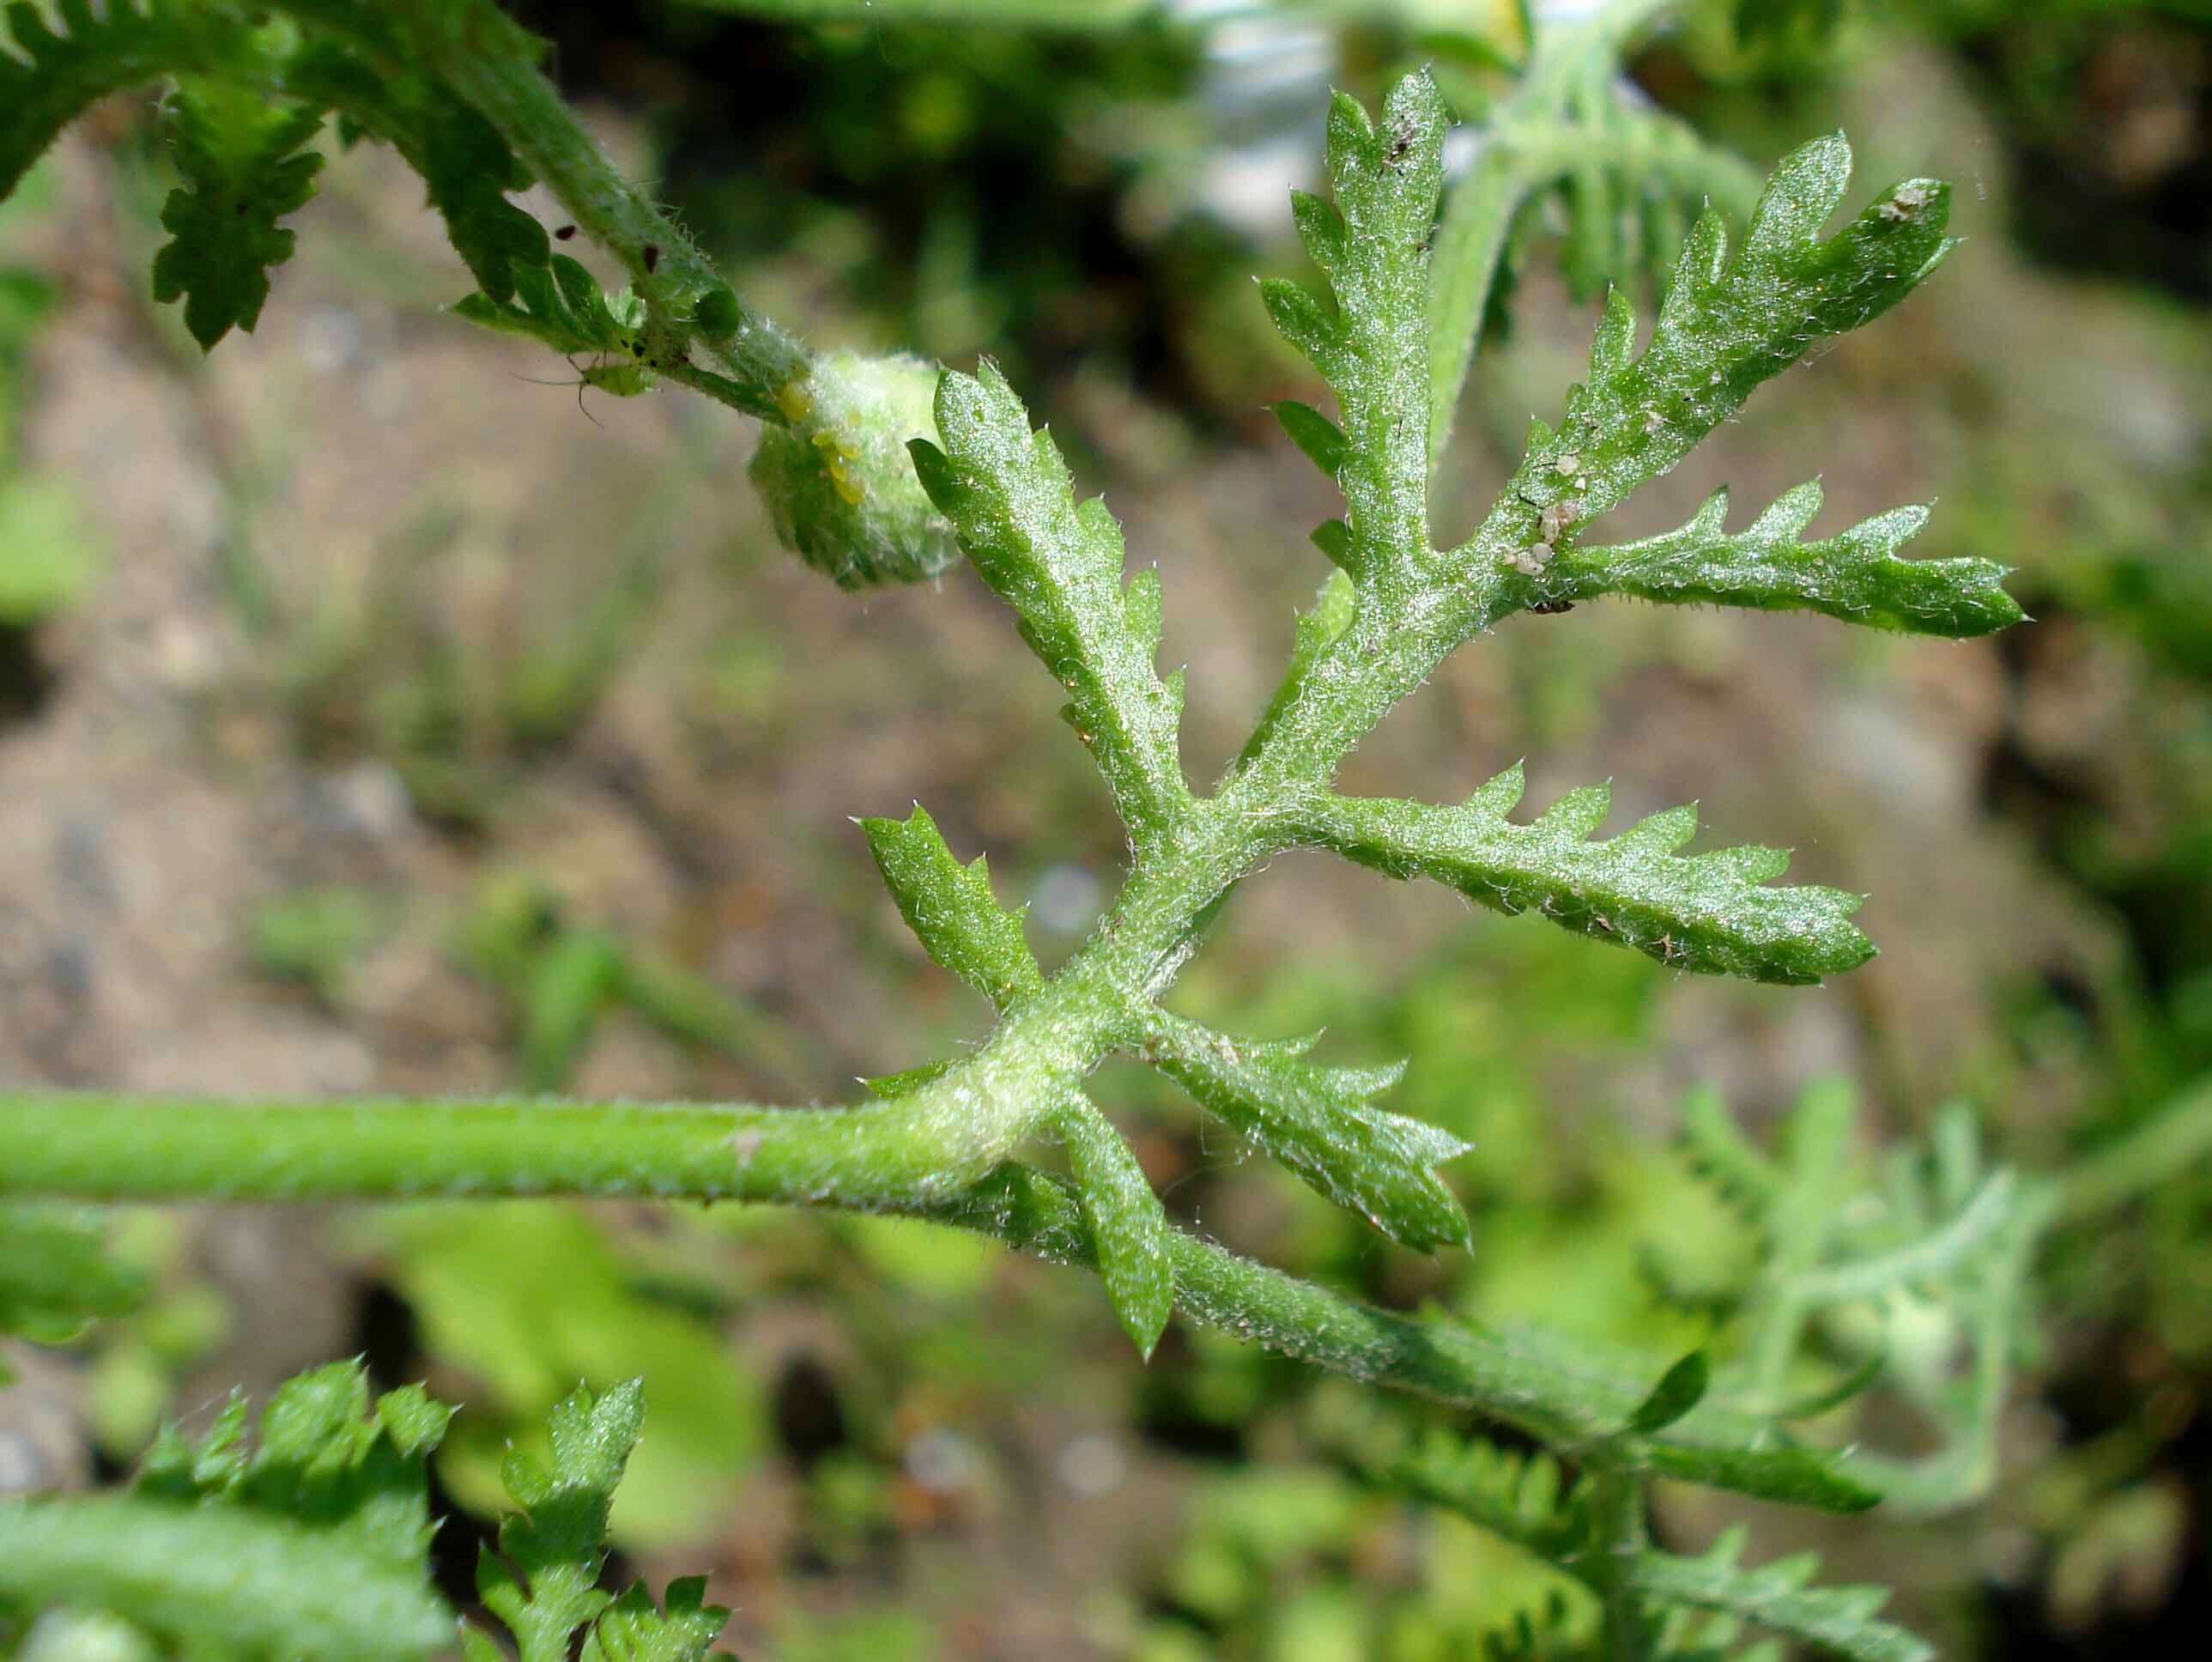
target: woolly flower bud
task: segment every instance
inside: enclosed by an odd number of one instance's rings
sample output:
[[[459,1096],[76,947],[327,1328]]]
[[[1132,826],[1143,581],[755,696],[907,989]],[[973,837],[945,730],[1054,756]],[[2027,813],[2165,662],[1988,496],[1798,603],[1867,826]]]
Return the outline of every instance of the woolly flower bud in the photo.
[[[779,538],[805,561],[847,588],[918,581],[942,571],[959,553],[952,527],[928,500],[914,472],[906,442],[912,437],[937,438],[933,407],[939,367],[909,356],[868,357],[842,352],[817,358],[805,375],[787,384],[777,395],[791,424],[765,429],[749,472],[770,508]]]

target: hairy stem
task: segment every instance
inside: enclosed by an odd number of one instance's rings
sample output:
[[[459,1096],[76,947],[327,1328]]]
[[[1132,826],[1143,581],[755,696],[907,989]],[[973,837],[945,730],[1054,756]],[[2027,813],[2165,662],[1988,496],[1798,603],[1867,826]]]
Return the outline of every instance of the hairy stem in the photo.
[[[892,1103],[858,1111],[505,1099],[233,1102],[107,1093],[0,1093],[0,1195],[143,1201],[356,1200],[562,1196],[730,1200],[900,1214],[967,1228],[1052,1261],[1095,1269],[1095,1251],[1074,1196],[1055,1178],[1010,1162],[960,1185],[945,1181],[936,1138]],[[1607,1435],[1638,1403],[1644,1385],[1544,1357],[1478,1327],[1408,1321],[1273,1270],[1182,1231],[1168,1236],[1177,1306],[1188,1317],[1332,1372],[1479,1412],[1564,1446]],[[1757,1422],[1704,1405],[1640,1452],[1663,1468],[1697,1472],[1701,1450],[1741,1448],[1759,1433]]]
[[[1640,1662],[1654,1654],[1651,1627],[1645,1620],[1632,1573],[1648,1544],[1644,1481],[1641,1475],[1621,1465],[1599,1465],[1592,1473],[1591,1551],[1585,1578],[1601,1600],[1605,1654],[1610,1662]]]
[[[498,130],[512,149],[562,204],[586,236],[623,263],[634,287],[663,328],[723,279],[688,234],[611,162],[533,61],[532,40],[484,0],[409,6],[410,32],[434,67]],[[702,343],[738,376],[766,387],[780,387],[804,372],[811,356],[802,343],[765,317],[740,306],[737,330],[726,341]]]

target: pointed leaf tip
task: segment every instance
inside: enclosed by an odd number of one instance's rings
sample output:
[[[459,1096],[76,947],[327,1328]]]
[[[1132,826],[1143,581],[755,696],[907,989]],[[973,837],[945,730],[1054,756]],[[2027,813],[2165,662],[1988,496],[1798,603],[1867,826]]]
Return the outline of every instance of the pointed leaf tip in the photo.
[[[877,865],[901,913],[933,961],[961,977],[1002,1011],[1042,984],[1042,972],[1026,942],[1019,915],[1000,907],[989,881],[987,861],[981,857],[964,866],[954,857],[930,815],[917,803],[906,820],[877,818],[860,822]]]
[[[1285,432],[1321,472],[1334,479],[1343,465],[1346,452],[1346,436],[1333,421],[1309,405],[1297,400],[1283,400],[1273,405],[1273,411]]]
[[[1645,1398],[1629,1415],[1626,1429],[1632,1434],[1648,1434],[1660,1431],[1684,1418],[1704,1399],[1710,1385],[1710,1365],[1703,1350],[1686,1354],[1667,1370]]]
[[[1813,240],[1839,206],[1848,188],[1853,164],[1851,146],[1840,131],[1810,141],[1780,161],[1753,210],[1744,244],[1746,257],[1767,258]]]
[[[1164,1208],[1123,1135],[1086,1100],[1069,1104],[1060,1121],[1080,1206],[1091,1233],[1100,1275],[1120,1322],[1144,1358],[1149,1361],[1172,1312],[1175,1291],[1172,1266],[1167,1250],[1168,1225]]]

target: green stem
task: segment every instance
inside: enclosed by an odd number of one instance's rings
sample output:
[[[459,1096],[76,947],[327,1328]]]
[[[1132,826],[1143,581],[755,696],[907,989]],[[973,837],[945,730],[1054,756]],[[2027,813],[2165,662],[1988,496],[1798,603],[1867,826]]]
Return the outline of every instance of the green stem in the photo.
[[[734,332],[713,339],[695,328],[699,304],[709,293],[735,294],[687,233],[614,165],[537,66],[543,44],[487,0],[417,0],[386,9],[350,0],[291,0],[304,21],[337,31],[360,50],[396,72],[411,65],[391,61],[397,52],[430,69],[490,123],[590,240],[622,262],[648,312],[642,356],[688,387],[767,421],[783,421],[773,394],[805,373],[812,358],[807,346],[763,315],[738,305]],[[730,374],[691,369],[688,352],[696,343]]]
[[[1848,1146],[1854,1111],[1853,1098],[1844,1088],[1825,1087],[1804,1103],[1791,1123],[1785,1187],[1765,1217],[1771,1241],[1759,1293],[1748,1314],[1747,1367],[1752,1400],[1771,1413],[1786,1401],[1789,1376],[1810,1309],[1801,1284],[1817,1267],[1833,1231],[1848,1173]]]
[[[932,1129],[902,1111],[919,1098],[857,1111],[494,1099],[230,1102],[109,1093],[0,1093],[0,1196],[60,1196],[100,1201],[307,1201],[564,1196],[727,1200],[898,1213],[976,1231],[1048,1260],[1096,1269],[1091,1239],[1073,1194],[1056,1179],[1008,1162],[966,1184],[947,1181]],[[1319,1367],[1480,1413],[1559,1445],[1589,1443],[1614,1429],[1641,1399],[1643,1383],[1538,1355],[1475,1326],[1415,1322],[1364,1306],[1176,1230],[1168,1236],[1178,1306],[1188,1317]],[[1742,1449],[1758,1434],[1756,1423],[1721,1408],[1702,1407],[1643,1452],[1663,1467],[1693,1475],[1704,1470],[1703,1451]],[[1753,1493],[1765,1493],[1768,1477],[1749,1465],[1709,1478]]]
[[[2059,1183],[2057,1214],[2059,1222],[2075,1222],[2112,1208],[2172,1178],[2175,1173],[2212,1154],[2212,1075],[2198,1081],[2139,1127],[2077,1162]]]
[[[1607,1662],[1642,1662],[1653,1654],[1653,1628],[1644,1618],[1642,1597],[1635,1585],[1634,1572],[1648,1544],[1643,1475],[1624,1464],[1595,1465],[1592,1472],[1591,1555],[1583,1567],[1586,1580],[1601,1598]]]
[[[1462,391],[1472,366],[1509,231],[1520,207],[1553,176],[1540,165],[1532,167],[1495,135],[1489,135],[1468,174],[1450,193],[1438,228],[1431,304],[1431,468],[1440,467],[1448,446]]]
[[[1665,113],[1623,106],[1609,86],[1626,43],[1675,3],[1677,0],[1616,0],[1590,15],[1541,25],[1514,94],[1483,120],[1482,146],[1467,174],[1448,193],[1436,245],[1431,313],[1431,467],[1441,466],[1514,221],[1527,204],[1572,174],[1653,179],[1686,196],[1707,195],[1730,213],[1746,213],[1759,190],[1759,175],[1745,162],[1703,145],[1692,130]]]

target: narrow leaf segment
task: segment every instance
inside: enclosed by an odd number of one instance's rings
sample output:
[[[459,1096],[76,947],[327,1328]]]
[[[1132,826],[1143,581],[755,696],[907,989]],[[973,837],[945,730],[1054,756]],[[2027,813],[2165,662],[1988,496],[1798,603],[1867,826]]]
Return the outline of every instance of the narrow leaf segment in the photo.
[[[2022,608],[2002,587],[2008,569],[1977,557],[1908,562],[1896,552],[1926,525],[1929,510],[1918,504],[1892,509],[1820,540],[1799,540],[1824,501],[1820,484],[1810,481],[1781,496],[1745,530],[1731,534],[1724,530],[1729,498],[1725,487],[1715,492],[1690,522],[1674,531],[1622,545],[1565,550],[1526,587],[1528,603],[1552,604],[1618,593],[1662,603],[1720,605],[1770,611],[1808,610],[1846,622],[1886,630],[1953,637],[1984,635],[2022,621]]]
[[[1859,1662],[1934,1662],[1936,1649],[1909,1630],[1878,1619],[1877,1613],[1889,1599],[1887,1589],[1871,1586],[1817,1587],[1809,1585],[1820,1565],[1815,1555],[1802,1554],[1749,1570],[1738,1565],[1743,1535],[1739,1529],[1724,1534],[1708,1555],[1691,1559],[1650,1550],[1636,1556],[1628,1570],[1628,1582],[1646,1600],[1711,1610],[1810,1644],[1825,1652]]]
[[[366,1378],[357,1363],[339,1363],[310,1372],[281,1387],[259,1419],[258,1440],[245,1399],[235,1397],[203,1438],[190,1443],[172,1428],[161,1436],[134,1491],[0,1503],[0,1598],[37,1610],[52,1603],[111,1611],[188,1654],[234,1656],[262,1662],[305,1656],[324,1662],[377,1662],[432,1657],[451,1642],[453,1617],[430,1586],[427,1557],[431,1532],[422,1463],[443,1435],[451,1411],[410,1386],[370,1403]]]
[[[993,893],[984,855],[964,866],[954,858],[931,817],[917,804],[906,821],[876,817],[860,821],[875,861],[905,920],[933,960],[966,982],[1002,1012],[1042,984],[1042,975],[1023,933],[1022,912],[1002,910]]]
[[[1237,1041],[1176,1017],[1158,1013],[1142,1055],[1182,1085],[1200,1105],[1292,1171],[1318,1192],[1363,1216],[1393,1239],[1421,1251],[1469,1244],[1469,1225],[1463,1208],[1434,1168],[1468,1152],[1470,1146],[1426,1122],[1378,1109],[1372,1100],[1398,1082],[1404,1064],[1370,1068],[1327,1067],[1304,1060],[1313,1038],[1271,1042]]]
[[[1770,180],[1733,259],[1721,216],[1709,208],[1690,232],[1646,350],[1635,354],[1636,317],[1625,291],[1613,290],[1594,340],[1587,382],[1571,390],[1558,431],[1537,423],[1526,454],[1485,533],[1519,542],[1510,556],[1522,565],[1535,564],[1644,481],[1669,469],[1765,381],[1826,339],[1869,323],[1923,283],[1956,244],[1947,234],[1949,187],[1939,180],[1911,179],[1891,188],[1835,236],[1821,240],[1818,233],[1842,201],[1852,164],[1850,146],[1839,133],[1810,143],[1784,159]]]
[[[1596,1476],[1620,1470],[1601,1458],[1571,1487],[1563,1481],[1558,1462],[1545,1453],[1526,1456],[1433,1428],[1415,1438],[1392,1415],[1352,1409],[1328,1431],[1334,1452],[1368,1480],[1452,1512],[1561,1568],[1601,1593],[1612,1588],[1651,1613],[1705,1611],[1723,1619],[1698,1635],[1718,1650],[1675,1644],[1661,1647],[1664,1655],[1720,1655],[1741,1625],[1757,1626],[1858,1662],[1929,1662],[1934,1651],[1909,1631],[1876,1618],[1887,1593],[1871,1586],[1813,1587],[1818,1560],[1807,1554],[1751,1570],[1739,1566],[1742,1535],[1729,1531],[1704,1556],[1689,1558],[1602,1539]]]
[[[1100,1274],[1119,1319],[1142,1355],[1149,1359],[1173,1310],[1175,1291],[1173,1272],[1165,1242],[1170,1228],[1163,1207],[1125,1138],[1088,1101],[1077,1097],[1058,1120],[1079,1200],[1095,1247]]]
[[[153,265],[153,296],[158,302],[184,301],[186,327],[203,350],[210,350],[234,326],[251,333],[270,292],[269,271],[291,258],[295,234],[276,222],[311,199],[323,157],[305,148],[320,129],[324,112],[317,106],[276,104],[239,83],[190,79],[181,82],[169,106],[175,160],[185,185],[169,192],[161,220],[173,239],[157,253]]]
[[[1100,497],[1077,503],[1066,464],[1047,431],[1031,431],[1027,411],[994,364],[985,362],[974,377],[947,372],[940,383],[934,411],[945,448],[917,438],[910,447],[924,489],[957,530],[962,547],[987,584],[1015,609],[1023,637],[1071,696],[1064,715],[1097,760],[1139,845],[1163,837],[1184,814],[1191,797],[1181,770],[1177,737],[1182,697],[1180,671],[1162,682],[1154,667],[1162,616],[1158,574],[1143,572],[1123,589],[1121,531]]]
[[[1704,1398],[1711,1381],[1710,1366],[1703,1351],[1692,1352],[1668,1369],[1643,1403],[1629,1415],[1626,1428],[1632,1434],[1646,1434],[1663,1429],[1683,1417]]]
[[[695,1662],[721,1630],[730,1612],[702,1603],[703,1582],[694,1580],[671,1582],[665,1610],[657,1609],[641,1584],[617,1598],[598,1586],[606,1558],[605,1531],[613,1495],[641,1429],[644,1409],[641,1386],[633,1379],[597,1395],[582,1386],[554,1409],[550,1419],[550,1465],[519,1449],[508,1453],[501,1478],[523,1512],[502,1521],[496,1554],[487,1546],[479,1560],[477,1587],[485,1607],[507,1626],[518,1643],[520,1662],[566,1662],[572,1655],[622,1662]],[[500,1653],[481,1632],[465,1635],[471,1662]],[[576,1635],[588,1625],[590,1633],[580,1653],[574,1651]]]
[[[1517,764],[1454,807],[1378,799],[1328,798],[1307,813],[1305,838],[1397,878],[1430,877],[1482,904],[1511,915],[1534,910],[1561,926],[1609,943],[1632,947],[1670,967],[1779,983],[1805,983],[1855,967],[1873,954],[1873,945],[1849,921],[1862,897],[1817,886],[1766,887],[1789,864],[1783,851],[1748,845],[1687,857],[1676,852],[1696,833],[1695,809],[1685,806],[1653,814],[1612,839],[1589,841],[1610,807],[1609,788],[1598,784],[1571,791],[1528,826],[1505,818],[1524,791],[1523,772]]]
[[[1312,363],[1338,397],[1341,425],[1295,404],[1277,411],[1293,438],[1344,490],[1349,536],[1341,551],[1355,580],[1384,569],[1406,569],[1428,558],[1428,247],[1442,182],[1443,105],[1427,75],[1407,76],[1390,94],[1378,123],[1351,97],[1336,94],[1328,119],[1328,165],[1334,204],[1300,192],[1293,194],[1294,219],[1307,253],[1328,279],[1334,310],[1295,283],[1277,279],[1262,283],[1262,299],[1278,328]]]

